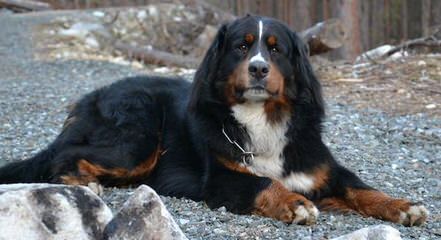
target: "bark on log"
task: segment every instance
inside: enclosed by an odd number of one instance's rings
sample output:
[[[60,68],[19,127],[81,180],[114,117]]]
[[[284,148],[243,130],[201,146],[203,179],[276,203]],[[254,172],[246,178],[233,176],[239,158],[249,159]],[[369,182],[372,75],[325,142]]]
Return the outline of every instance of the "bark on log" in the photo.
[[[29,0],[0,0],[0,7],[4,7],[10,9],[14,11],[22,12],[29,11],[43,11],[52,9],[51,5],[47,3],[37,1]]]
[[[145,63],[159,65],[171,66],[176,67],[192,68],[196,68],[200,62],[200,60],[192,57],[179,55],[159,50],[151,49],[146,49],[125,44],[121,43],[115,43],[115,49],[121,51],[125,55],[132,59],[135,59]]]
[[[339,19],[330,19],[323,22],[320,22],[311,27],[299,33],[299,34],[307,44],[309,49],[309,55],[311,56],[321,54],[343,46],[343,44],[347,36],[343,25]]]

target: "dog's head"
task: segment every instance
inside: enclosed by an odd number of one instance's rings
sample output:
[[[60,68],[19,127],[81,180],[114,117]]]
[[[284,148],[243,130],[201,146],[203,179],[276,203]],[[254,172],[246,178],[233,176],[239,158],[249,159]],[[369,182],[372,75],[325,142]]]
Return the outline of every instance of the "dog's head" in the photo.
[[[219,30],[215,39],[208,51],[195,76],[195,81],[190,106],[193,110],[206,107],[207,103],[222,104],[229,106],[253,102],[263,102],[270,111],[292,111],[295,106],[300,104],[309,105],[318,111],[323,112],[322,100],[319,83],[313,73],[307,57],[307,48],[299,37],[284,24],[274,19],[256,16],[246,16],[228,24],[223,25]]]

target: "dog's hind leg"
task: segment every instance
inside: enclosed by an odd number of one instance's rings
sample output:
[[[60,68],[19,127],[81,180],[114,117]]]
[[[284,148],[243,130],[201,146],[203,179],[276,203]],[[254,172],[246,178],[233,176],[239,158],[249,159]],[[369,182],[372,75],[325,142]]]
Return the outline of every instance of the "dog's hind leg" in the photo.
[[[97,149],[93,150],[93,154],[81,153],[83,154],[75,153],[62,154],[54,161],[53,176],[52,181],[54,182],[75,185],[84,185],[88,186],[91,183],[101,184],[105,186],[128,186],[132,184],[138,184],[144,181],[151,173],[154,169],[161,155],[161,150],[158,146],[147,158],[142,161],[139,161],[135,166],[129,167],[124,162],[136,162],[132,159],[110,159],[115,157],[110,148],[108,151],[102,149],[98,150]]]
[[[364,216],[369,216],[377,218],[402,224],[407,226],[420,225],[424,223],[428,216],[428,210],[421,204],[417,203],[413,203],[405,199],[399,199],[391,197],[384,193],[374,189],[366,185],[354,174],[342,167],[337,169],[337,177],[339,179],[331,192],[336,193],[335,195],[320,200],[319,205],[320,209],[325,210],[345,212],[355,211]]]

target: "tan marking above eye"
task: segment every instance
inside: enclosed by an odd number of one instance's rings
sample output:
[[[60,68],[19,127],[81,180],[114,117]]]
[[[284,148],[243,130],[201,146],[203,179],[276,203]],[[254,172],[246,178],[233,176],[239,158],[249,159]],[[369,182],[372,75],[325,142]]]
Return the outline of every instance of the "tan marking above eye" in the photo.
[[[245,37],[245,41],[249,44],[253,43],[254,41],[254,37],[255,39],[254,35],[249,33],[250,34],[246,34]]]
[[[268,37],[267,42],[269,46],[273,46],[277,44],[277,38],[274,36],[272,35]]]

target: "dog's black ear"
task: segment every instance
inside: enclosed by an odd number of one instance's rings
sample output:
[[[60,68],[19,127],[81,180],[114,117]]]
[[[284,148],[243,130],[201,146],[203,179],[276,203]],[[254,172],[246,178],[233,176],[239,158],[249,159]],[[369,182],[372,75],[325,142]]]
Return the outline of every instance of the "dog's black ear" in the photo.
[[[314,73],[311,65],[309,61],[308,47],[306,45],[296,33],[292,32],[291,37],[292,35],[293,50],[291,60],[295,70],[295,80],[298,86],[298,100],[302,102],[307,104],[311,104],[318,110],[320,114],[324,114],[324,104],[322,96],[321,87],[320,83],[316,77]]]
[[[225,24],[220,27],[214,40],[209,48],[206,53],[198,69],[195,74],[194,78],[193,87],[190,99],[189,108],[190,111],[194,111],[202,104],[202,99],[206,100],[210,99],[210,82],[213,81],[216,76],[220,57],[223,51],[225,41],[225,37],[227,30],[227,24]]]

